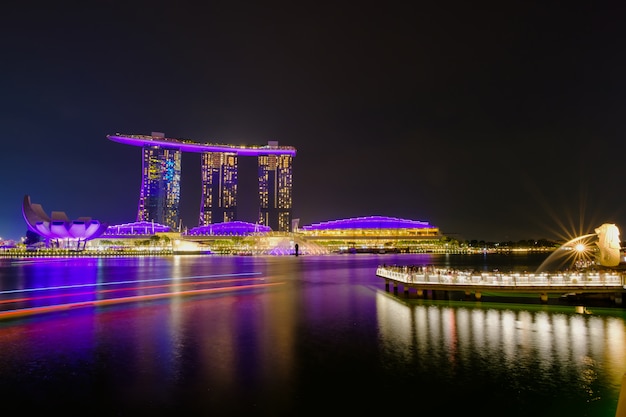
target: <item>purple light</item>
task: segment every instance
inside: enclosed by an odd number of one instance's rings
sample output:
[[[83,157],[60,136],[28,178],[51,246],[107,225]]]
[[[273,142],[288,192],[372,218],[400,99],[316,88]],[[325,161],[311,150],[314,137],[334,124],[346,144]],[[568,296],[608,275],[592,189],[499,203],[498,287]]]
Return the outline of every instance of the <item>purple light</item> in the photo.
[[[179,150],[183,152],[192,152],[196,153],[209,152],[229,152],[244,156],[273,155],[280,155],[285,154],[295,156],[296,152],[295,148],[287,146],[243,146],[220,144],[197,143],[176,139],[152,136],[115,134],[117,135],[107,135],[108,139],[116,142],[134,146],[158,146],[164,148],[170,148]]]
[[[268,226],[251,223],[240,221],[235,221],[231,222],[225,222],[196,227],[189,230],[187,234],[196,236],[201,235],[217,235],[221,236],[234,235],[240,236],[243,235],[248,235],[254,233],[264,233],[271,232],[271,228]]]
[[[421,229],[434,227],[427,222],[403,219],[383,216],[369,216],[365,217],[361,217],[316,223],[306,226],[300,228],[305,231],[312,230],[352,229]]]
[[[145,221],[138,222],[135,222],[109,226],[102,236],[132,235],[152,235],[156,233],[163,233],[170,232],[170,227],[168,226],[157,223]]]
[[[0,291],[0,294],[24,293],[26,292],[43,291],[80,288],[112,285],[131,284],[159,282],[162,281],[181,281],[211,278],[236,277],[243,276],[260,275],[262,272],[243,272],[239,273],[217,274],[195,276],[175,277],[129,280],[105,282],[89,283],[42,287],[26,288]]]
[[[72,239],[85,241],[96,238],[102,234],[108,226],[98,221],[85,218],[81,218],[77,220],[71,221],[61,212],[53,212],[52,218],[46,214],[40,204],[31,204],[30,196],[26,195],[23,200],[22,213],[29,229],[30,230],[48,239]]]

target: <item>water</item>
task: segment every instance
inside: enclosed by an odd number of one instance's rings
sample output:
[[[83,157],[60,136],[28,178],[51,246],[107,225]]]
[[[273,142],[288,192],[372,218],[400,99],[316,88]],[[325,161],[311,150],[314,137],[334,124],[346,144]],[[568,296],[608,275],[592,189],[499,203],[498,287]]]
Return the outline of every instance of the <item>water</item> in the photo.
[[[547,255],[397,255],[393,254],[283,257],[234,257],[188,256],[157,258],[0,260],[0,300],[13,299],[0,305],[0,399],[23,412],[62,412],[66,415],[238,415],[281,416],[372,413],[452,416],[478,413],[483,416],[571,416],[614,417],[626,364],[626,309],[619,307],[589,309],[585,315],[575,306],[542,305],[415,299],[389,293],[374,272],[379,264],[432,265],[463,269],[534,271]],[[45,313],[1,316],[16,308],[49,308]],[[7,291],[38,287],[58,287],[53,290],[12,293]],[[166,291],[179,291],[179,295],[163,296]]]
[[[593,233],[579,236],[568,241],[562,245],[556,250],[551,253],[538,267],[536,272],[549,272],[554,270],[565,269],[572,266],[576,266],[577,263],[582,266],[591,264],[596,258],[595,250],[597,247],[597,243],[593,242],[597,240],[597,234]],[[582,250],[578,250],[574,247],[581,244]],[[571,250],[564,250],[569,247]]]

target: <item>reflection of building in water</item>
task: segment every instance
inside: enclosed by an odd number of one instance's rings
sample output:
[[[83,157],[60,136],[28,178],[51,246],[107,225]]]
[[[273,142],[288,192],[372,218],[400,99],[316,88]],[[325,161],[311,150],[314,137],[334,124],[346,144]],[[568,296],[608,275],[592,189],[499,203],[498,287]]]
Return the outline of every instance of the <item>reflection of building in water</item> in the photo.
[[[162,321],[147,319],[141,314],[128,316],[124,326],[133,329],[135,350],[130,350],[135,354],[132,366],[139,370],[130,374],[138,376],[136,380],[127,381],[129,388],[141,392],[157,372],[155,369],[167,369],[170,375],[181,375],[189,371],[189,364],[193,364],[194,380],[210,388],[209,398],[215,390],[219,393],[241,393],[242,374],[264,387],[274,387],[278,380],[290,381],[297,379],[300,362],[296,360],[298,353],[299,312],[301,300],[288,291],[273,291],[271,297],[260,297],[237,303],[242,304],[250,303],[260,314],[250,314],[249,308],[233,308],[233,296],[214,296],[209,303],[199,300],[195,302],[184,301],[185,297],[169,297],[168,320]],[[278,262],[268,265],[260,279],[251,281],[244,278],[238,288],[252,287],[258,283],[282,285],[285,278],[293,274],[289,263]],[[217,415],[240,415],[222,411],[217,408]],[[171,343],[154,343],[156,338]],[[244,344],[241,339],[242,335],[249,335]],[[231,260],[223,258],[224,264],[230,265]],[[188,269],[182,268],[181,275],[188,273]],[[249,360],[242,372],[242,362]],[[189,348],[191,338],[194,344],[193,348]],[[162,384],[168,384],[173,381],[167,380]]]
[[[451,363],[463,368],[464,375],[475,374],[467,368],[475,365],[477,374],[484,372],[483,366],[488,363],[490,368],[495,367],[508,376],[528,373],[526,368],[530,362],[538,367],[533,373],[536,385],[550,386],[552,372],[556,369],[566,369],[573,374],[572,378],[580,378],[586,389],[593,392],[597,376],[592,358],[601,358],[601,362],[610,363],[608,380],[601,383],[620,387],[626,363],[626,329],[620,316],[594,315],[585,309],[575,310],[583,314],[572,312],[553,312],[541,310],[515,310],[506,306],[489,308],[428,304],[407,304],[381,291],[376,298],[378,326],[384,352],[390,355],[412,358],[419,366],[432,369],[434,375],[443,371],[456,372]]]

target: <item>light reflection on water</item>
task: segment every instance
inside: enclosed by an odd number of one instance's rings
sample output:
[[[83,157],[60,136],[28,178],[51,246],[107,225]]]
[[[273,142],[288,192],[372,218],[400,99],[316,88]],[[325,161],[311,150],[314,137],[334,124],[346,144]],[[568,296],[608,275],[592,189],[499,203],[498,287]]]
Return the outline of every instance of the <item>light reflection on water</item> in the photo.
[[[71,260],[48,262],[0,262],[0,290],[91,283],[110,283],[114,281],[168,279],[172,291],[186,289],[190,277],[253,274],[273,286],[255,287],[240,283],[223,292],[188,296],[176,295],[157,300],[143,300],[104,306],[95,305],[0,321],[0,394],[28,406],[32,397],[49,408],[74,411],[87,407],[115,415],[129,415],[139,411],[167,415],[184,410],[194,414],[243,415],[309,415],[341,410],[352,413],[377,411],[453,415],[479,409],[482,415],[584,416],[613,417],[626,364],[626,330],[624,308],[578,310],[573,307],[408,299],[386,292],[374,269],[381,263],[438,264],[454,267],[501,268],[517,264],[525,268],[542,261],[528,258],[459,258],[428,255],[405,256],[347,255],[319,257],[191,257]],[[128,293],[148,294],[155,290],[141,287]],[[62,290],[53,295],[62,301],[68,298]]]
[[[377,313],[380,331],[381,349],[389,356],[407,366],[413,366],[415,374],[431,376],[431,383],[440,386],[446,385],[454,392],[474,384],[483,385],[485,376],[509,385],[499,389],[498,395],[510,394],[509,401],[514,404],[524,397],[535,397],[536,406],[544,406],[547,399],[568,398],[560,406],[560,413],[571,412],[575,415],[613,415],[615,408],[606,407],[594,414],[592,403],[606,401],[616,404],[615,393],[619,391],[626,366],[626,328],[622,309],[613,317],[614,311],[602,310],[603,314],[579,314],[575,308],[488,304],[476,303],[466,308],[462,302],[425,302],[421,300],[400,300],[386,293],[378,293],[377,298]],[[562,415],[558,414],[543,414],[538,410],[539,415]]]

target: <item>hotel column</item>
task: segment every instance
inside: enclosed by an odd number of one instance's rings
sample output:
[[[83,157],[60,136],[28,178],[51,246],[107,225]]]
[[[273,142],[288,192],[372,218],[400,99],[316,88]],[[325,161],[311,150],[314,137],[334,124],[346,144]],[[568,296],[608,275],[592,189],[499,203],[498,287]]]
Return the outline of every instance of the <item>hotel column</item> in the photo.
[[[291,230],[292,215],[292,190],[293,186],[292,169],[292,164],[293,156],[285,154],[272,154],[268,155],[259,155],[258,160],[259,212],[259,223],[270,227],[273,231],[288,232]]]
[[[223,152],[205,152],[201,154],[201,167],[202,189],[201,203],[199,219],[199,226],[204,226],[215,223],[228,222],[237,220],[237,190],[238,168],[238,158],[235,153]]]

